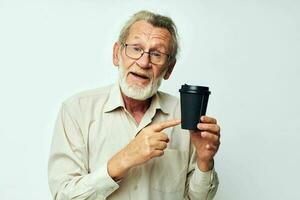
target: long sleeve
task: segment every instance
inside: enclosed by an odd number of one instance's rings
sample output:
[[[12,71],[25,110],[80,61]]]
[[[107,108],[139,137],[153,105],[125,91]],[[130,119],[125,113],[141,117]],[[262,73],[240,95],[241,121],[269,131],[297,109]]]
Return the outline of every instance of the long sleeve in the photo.
[[[83,137],[80,121],[78,116],[71,115],[73,108],[69,110],[67,105],[63,104],[58,116],[54,130],[50,155],[48,166],[48,176],[50,189],[54,200],[77,200],[100,199],[104,199],[120,187],[108,174],[107,169],[107,161],[96,170],[90,173],[88,163],[88,151],[86,143],[86,138]]]
[[[217,174],[214,169],[211,170],[207,172],[201,172],[196,163],[196,158],[195,154],[196,154],[195,150],[192,144],[191,145],[191,158],[189,164],[189,170],[185,192],[185,199],[192,200],[212,200],[215,195],[217,191],[218,185],[219,183]]]

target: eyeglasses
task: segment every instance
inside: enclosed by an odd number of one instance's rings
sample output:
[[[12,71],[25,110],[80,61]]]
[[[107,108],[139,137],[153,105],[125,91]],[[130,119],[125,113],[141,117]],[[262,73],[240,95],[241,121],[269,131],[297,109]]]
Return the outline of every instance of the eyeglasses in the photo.
[[[154,50],[156,51],[152,51],[146,52],[140,47],[136,45],[126,44],[127,43],[122,43],[122,44],[125,48],[125,54],[130,58],[137,60],[143,56],[145,52],[146,53],[149,54],[150,60],[151,63],[157,65],[164,65],[169,58],[170,58],[169,54],[164,53]]]

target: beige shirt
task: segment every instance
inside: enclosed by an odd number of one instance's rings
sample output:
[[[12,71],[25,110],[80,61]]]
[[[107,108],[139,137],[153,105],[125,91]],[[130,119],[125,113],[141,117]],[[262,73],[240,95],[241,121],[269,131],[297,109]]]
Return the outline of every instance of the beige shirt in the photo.
[[[218,179],[215,171],[201,172],[195,163],[195,150],[190,141],[189,131],[181,129],[180,125],[164,130],[170,140],[163,156],[154,158],[139,166],[132,168],[121,181],[115,182],[109,175],[107,171],[107,163],[110,158],[134,139],[141,129],[154,122],[159,122],[180,117],[180,104],[177,98],[159,91],[153,98],[150,106],[138,125],[134,119],[125,109],[118,83],[110,86],[81,93],[70,98],[63,103],[55,126],[48,168],[49,184],[54,199],[59,200],[100,200],[104,199],[113,200],[153,200],[212,199],[216,192],[218,184]]]

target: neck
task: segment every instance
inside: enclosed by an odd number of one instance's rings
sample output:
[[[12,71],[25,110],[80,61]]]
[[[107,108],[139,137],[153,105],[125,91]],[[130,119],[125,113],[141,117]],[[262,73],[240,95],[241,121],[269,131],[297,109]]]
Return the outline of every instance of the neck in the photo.
[[[139,100],[133,99],[127,96],[121,92],[122,93],[122,97],[124,101],[125,107],[130,114],[135,118],[138,123],[139,123],[144,114],[145,114],[151,103],[151,98],[144,100]]]

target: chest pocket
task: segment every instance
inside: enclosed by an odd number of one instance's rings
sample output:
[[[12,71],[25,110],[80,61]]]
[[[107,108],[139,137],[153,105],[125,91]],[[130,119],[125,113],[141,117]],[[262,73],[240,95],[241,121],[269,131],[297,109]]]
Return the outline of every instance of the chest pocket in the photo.
[[[166,149],[163,156],[155,158],[152,163],[151,169],[152,168],[150,176],[150,184],[151,188],[157,191],[164,192],[175,192],[184,191],[187,173],[188,163],[188,152],[171,149]]]

